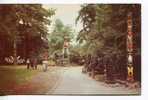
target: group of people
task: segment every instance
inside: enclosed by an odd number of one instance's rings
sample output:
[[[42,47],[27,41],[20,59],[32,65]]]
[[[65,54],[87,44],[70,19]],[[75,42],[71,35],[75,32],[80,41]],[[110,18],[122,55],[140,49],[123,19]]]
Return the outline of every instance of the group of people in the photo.
[[[30,67],[33,69],[37,69],[37,67],[38,63],[37,58],[30,58],[29,60],[29,57],[26,61],[27,67],[27,69],[30,69]]]
[[[36,70],[38,66],[38,62],[37,58],[30,58],[32,59],[28,59],[26,60],[27,68],[27,69],[31,69],[29,68],[34,69]],[[48,64],[48,60],[43,60],[42,63],[44,73],[46,70],[47,72]]]

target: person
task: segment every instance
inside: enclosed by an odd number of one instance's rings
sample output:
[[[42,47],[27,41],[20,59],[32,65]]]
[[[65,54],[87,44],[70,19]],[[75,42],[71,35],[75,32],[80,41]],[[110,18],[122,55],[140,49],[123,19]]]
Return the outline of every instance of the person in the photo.
[[[43,71],[46,72],[47,71],[48,63],[48,52],[45,52],[43,55],[43,62],[42,60],[43,67]]]
[[[33,63],[34,68],[37,69],[37,58],[34,58]]]
[[[43,62],[43,71],[46,72],[47,70],[48,65],[48,61],[47,60],[43,60],[42,64]]]
[[[30,62],[31,68],[34,69],[34,61],[32,57],[30,60]]]
[[[30,62],[29,57],[26,61],[27,65],[27,69],[29,69],[30,65]]]

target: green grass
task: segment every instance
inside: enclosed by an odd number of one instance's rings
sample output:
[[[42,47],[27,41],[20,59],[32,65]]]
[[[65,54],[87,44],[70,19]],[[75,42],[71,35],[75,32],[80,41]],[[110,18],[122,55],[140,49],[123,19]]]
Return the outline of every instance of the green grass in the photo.
[[[0,88],[3,88],[13,84],[16,85],[23,84],[25,82],[29,81],[32,77],[33,75],[38,74],[36,73],[40,71],[36,70],[27,70],[26,67],[22,66],[0,66],[0,78],[1,76],[0,81]]]
[[[35,70],[32,70],[22,69],[19,69],[15,70],[15,75],[16,83],[19,84],[23,83],[24,82],[29,81],[32,77],[34,75],[39,71]]]

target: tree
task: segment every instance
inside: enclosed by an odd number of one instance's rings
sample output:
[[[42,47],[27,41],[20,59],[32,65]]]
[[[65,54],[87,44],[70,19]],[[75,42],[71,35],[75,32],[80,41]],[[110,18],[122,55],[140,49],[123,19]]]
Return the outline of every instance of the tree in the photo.
[[[40,5],[39,4],[31,5],[25,4],[27,5],[20,5],[14,4],[16,5],[0,5],[0,14],[1,28],[0,26],[1,31],[0,33],[2,33],[7,34],[8,38],[12,41],[13,45],[14,55],[15,62],[13,63],[16,64],[17,48],[17,44],[24,39],[21,38],[24,37],[25,39],[23,42],[27,44],[25,45],[29,44],[28,41],[30,39],[37,38],[38,36],[39,41],[42,41],[42,38],[46,38],[47,34],[48,34],[47,25],[50,25],[50,21],[51,22],[49,18],[54,14],[54,10],[51,9],[47,10]],[[38,46],[42,46],[40,45],[35,45]],[[29,50],[27,48],[27,47],[25,49]],[[34,51],[33,49],[32,51]]]
[[[109,24],[111,25],[110,26],[118,31],[118,33],[122,33],[122,35],[117,35],[119,36],[115,39],[117,40],[116,44],[118,45],[118,49],[122,52],[123,55],[126,55],[126,53],[127,53],[125,49],[126,47],[126,43],[127,27],[127,15],[128,13],[132,13],[133,27],[133,35],[134,55],[133,61],[134,65],[134,71],[135,79],[140,81],[141,80],[140,76],[141,78],[141,5],[137,4],[132,4],[128,5],[112,6],[112,9],[117,11],[112,13],[110,23],[111,21],[113,22]],[[126,56],[124,57],[126,60]]]
[[[83,24],[83,28],[79,33],[78,38],[77,36],[77,40],[81,42],[84,41],[86,42],[84,43],[88,45],[88,48],[92,48],[93,46],[94,50],[96,52],[93,52],[92,49],[87,49],[90,50],[91,53],[95,55],[95,53],[100,49],[101,51],[102,45],[103,47],[105,41],[104,36],[105,31],[107,27],[103,27],[105,23],[106,23],[108,19],[107,19],[110,13],[111,12],[110,7],[109,5],[98,5],[92,4],[88,4],[81,7],[83,8],[80,10],[78,18],[77,17],[76,21],[81,20],[81,21]]]
[[[114,5],[100,4],[102,5],[94,4],[84,4],[86,5],[82,5],[82,7],[80,11],[79,10],[79,15],[76,20],[77,21],[81,21],[83,25],[83,29],[80,31],[78,36],[77,39],[79,42],[85,41],[85,43],[90,41],[97,41],[103,44],[104,44],[105,47],[113,48],[117,48],[119,50],[124,52],[125,54],[126,48],[126,43],[127,25],[127,15],[129,11],[133,12],[133,16],[135,16],[133,19],[134,25],[133,29],[135,33],[140,33],[141,30],[140,27],[140,5],[132,4],[134,5]],[[140,44],[140,39],[136,38],[139,39],[138,40],[135,44],[135,45],[138,44],[140,48],[139,42]],[[136,34],[136,36],[137,37],[137,35],[141,35],[140,34]],[[95,42],[91,42],[93,43]],[[113,42],[110,42],[111,41]]]
[[[86,5],[82,5],[82,7],[80,11],[79,12],[78,19],[77,17],[76,21],[81,21],[83,25],[83,27],[78,36],[77,39],[81,44],[83,44],[82,48],[85,48],[86,51],[91,51],[89,52],[85,52],[86,55],[91,54],[92,56],[97,54],[98,52],[103,54],[108,55],[111,57],[115,55],[112,54],[114,54],[125,56],[121,59],[126,59],[126,45],[127,25],[127,14],[130,12],[132,12],[134,17],[133,18],[133,28],[135,35],[134,34],[135,55],[137,51],[140,51],[141,45],[140,47],[141,41],[140,43],[141,23],[140,5],[136,4],[127,5],[123,5],[105,4],[100,4],[102,5],[96,4],[84,4]],[[125,68],[126,70],[126,66],[124,63],[125,66],[121,66]]]

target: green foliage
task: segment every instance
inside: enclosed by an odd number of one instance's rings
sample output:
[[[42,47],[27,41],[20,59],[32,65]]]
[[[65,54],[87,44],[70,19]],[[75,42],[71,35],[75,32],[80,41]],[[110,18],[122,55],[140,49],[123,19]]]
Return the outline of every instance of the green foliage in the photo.
[[[134,49],[133,57],[134,75],[136,80],[137,78],[140,82],[140,75],[141,53],[140,55],[141,47],[141,5],[137,4],[117,4],[119,5],[111,4],[84,4],[86,5],[82,5],[82,7],[79,13],[79,15],[76,21],[81,21],[83,25],[83,27],[78,36],[77,39],[81,45],[78,52],[80,53],[84,52],[83,53],[87,59],[86,67],[93,66],[91,67],[95,66],[92,64],[95,59],[92,59],[96,57],[96,56],[103,55],[101,58],[105,61],[109,58],[110,59],[112,63],[110,63],[111,67],[110,66],[111,69],[107,69],[105,70],[109,71],[114,68],[116,74],[119,74],[121,79],[125,79],[127,74],[127,63],[126,65],[127,59],[126,40],[127,36],[127,15],[132,12],[133,28],[133,41]],[[109,64],[107,61],[105,64]]]
[[[63,49],[64,38],[66,35],[69,39],[69,41],[72,41],[74,31],[71,26],[67,25],[64,25],[62,21],[59,19],[58,18],[55,22],[54,28],[52,32],[50,33],[48,38],[49,40],[49,50],[52,55],[53,53],[61,51],[62,52],[61,50]]]
[[[23,32],[31,33],[33,33],[29,35],[38,35],[43,34],[41,35],[45,36],[43,35],[47,33],[46,25],[49,25],[50,23],[49,17],[51,17],[54,13],[54,12],[51,8],[50,10],[46,10],[41,6],[43,5],[0,5],[0,18],[2,31],[9,34],[12,38],[12,36],[15,37],[15,35],[20,34]]]
[[[38,52],[39,49],[37,48],[43,48],[46,43],[47,45],[46,39],[48,32],[48,27],[46,26],[50,25],[51,22],[50,17],[55,14],[53,9],[48,9],[43,8],[43,6],[39,4],[31,4],[33,5],[28,4],[24,4],[18,5],[20,4],[15,4],[11,5],[0,5],[0,35],[4,37],[4,40],[1,41],[10,41],[9,45],[11,46],[12,45],[11,49],[8,50],[13,51],[15,57],[18,53],[21,54],[25,54],[22,56],[28,57],[29,54],[30,56],[30,52]],[[22,48],[26,50],[27,51],[21,50],[23,52],[17,52],[18,48],[19,49]],[[6,56],[5,54],[1,54],[1,55]],[[5,44],[2,45],[4,46]],[[5,47],[1,47],[3,48]],[[5,49],[4,50],[5,52]]]
[[[110,5],[104,4],[100,4],[102,5],[96,4],[86,4],[81,6],[81,9],[77,18],[76,21],[81,21],[83,25],[83,27],[78,36],[77,39],[79,42],[79,43],[83,44],[82,49],[83,47],[86,51],[86,55],[89,54],[95,55],[98,51],[102,51],[102,53],[107,54],[108,51],[117,52],[115,53],[121,52],[125,54],[126,52],[126,44],[127,24],[127,16],[128,12],[132,12],[134,17],[133,18],[133,30],[135,34],[135,40],[134,40],[137,51],[139,47],[140,49],[140,34],[138,33],[141,33],[140,20],[140,5],[136,4],[130,5],[114,5],[108,4]]]

